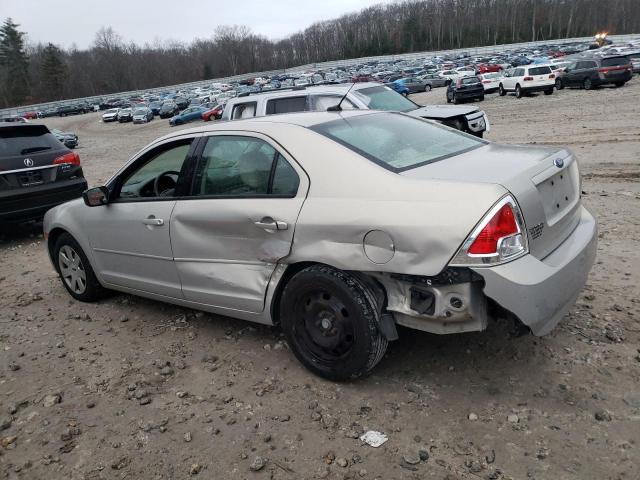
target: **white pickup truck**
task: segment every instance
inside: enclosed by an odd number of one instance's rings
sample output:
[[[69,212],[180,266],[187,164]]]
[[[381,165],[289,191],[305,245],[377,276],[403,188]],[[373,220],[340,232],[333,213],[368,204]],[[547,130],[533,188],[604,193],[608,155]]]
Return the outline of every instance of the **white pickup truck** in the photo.
[[[446,125],[480,137],[491,128],[486,113],[475,106],[450,106],[446,105],[420,106],[386,86],[376,82],[364,82],[353,84],[325,85],[308,87],[300,87],[238,96],[228,101],[222,115],[222,120],[229,120],[274,114],[307,111],[325,111],[339,104],[341,100],[340,109],[368,109],[403,112],[413,116],[434,120]]]

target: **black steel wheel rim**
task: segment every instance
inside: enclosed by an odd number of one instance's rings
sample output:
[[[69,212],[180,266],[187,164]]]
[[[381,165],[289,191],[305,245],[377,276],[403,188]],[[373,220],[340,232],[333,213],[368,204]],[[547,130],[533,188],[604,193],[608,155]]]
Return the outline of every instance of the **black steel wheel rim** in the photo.
[[[350,353],[354,345],[355,336],[352,315],[354,315],[337,295],[327,289],[320,289],[304,293],[298,297],[294,308],[295,322],[295,337],[302,349],[311,356],[315,362],[327,365],[344,358]]]

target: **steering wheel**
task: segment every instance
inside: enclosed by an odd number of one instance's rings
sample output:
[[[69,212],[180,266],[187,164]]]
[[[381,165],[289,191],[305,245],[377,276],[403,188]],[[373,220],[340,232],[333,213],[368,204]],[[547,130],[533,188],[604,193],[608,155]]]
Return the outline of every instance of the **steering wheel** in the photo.
[[[163,196],[164,193],[174,188],[177,184],[176,180],[168,175],[174,175],[179,176],[179,172],[170,170],[160,173],[154,180],[153,189],[155,196]],[[164,188],[160,192],[160,186],[161,180],[165,177],[170,180],[174,185],[168,188]]]

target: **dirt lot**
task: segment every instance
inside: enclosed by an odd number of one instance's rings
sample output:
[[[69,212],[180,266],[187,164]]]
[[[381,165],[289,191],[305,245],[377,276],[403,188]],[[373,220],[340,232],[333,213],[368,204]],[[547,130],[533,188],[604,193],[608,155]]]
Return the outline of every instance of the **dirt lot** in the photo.
[[[38,225],[0,232],[0,441],[0,478],[43,479],[308,479],[312,478],[417,479],[640,479],[640,191],[640,78],[621,89],[569,90],[522,99],[492,95],[482,104],[493,124],[489,139],[509,143],[538,143],[570,146],[579,157],[584,177],[584,202],[598,217],[600,226],[598,258],[585,291],[566,319],[549,336],[511,338],[505,325],[491,325],[486,332],[442,337],[404,329],[372,376],[351,384],[334,384],[310,375],[291,355],[277,330],[123,295],[93,305],[77,303],[66,293],[49,263]],[[98,113],[46,121],[49,126],[78,131],[80,153],[89,182],[97,185],[146,143],[170,130],[165,120],[141,126],[100,123]],[[390,441],[375,450],[356,438],[369,429],[385,432]],[[413,98],[420,103],[444,103],[443,88]]]

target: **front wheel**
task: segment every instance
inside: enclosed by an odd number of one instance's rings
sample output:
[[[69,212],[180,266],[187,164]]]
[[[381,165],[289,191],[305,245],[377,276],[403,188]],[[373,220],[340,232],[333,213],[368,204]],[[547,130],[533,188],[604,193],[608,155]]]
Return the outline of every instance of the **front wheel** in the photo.
[[[107,291],[98,281],[92,268],[83,250],[76,240],[69,233],[63,233],[56,241],[53,250],[53,258],[56,268],[64,286],[73,298],[77,300],[85,302],[93,302],[102,298],[106,295]]]
[[[424,90],[425,93],[431,91],[431,85],[427,85],[429,84],[425,85]]]
[[[618,88],[624,86],[625,82],[617,82],[614,84],[616,88],[617,86]]]
[[[555,86],[557,90],[561,90],[565,87],[564,86],[561,79],[557,78],[555,82]]]
[[[380,308],[373,292],[357,278],[344,272],[325,265],[314,265],[304,269],[291,278],[284,289],[280,304],[280,322],[288,343],[298,360],[315,374],[334,381],[354,379],[366,374],[382,359],[387,347],[387,340],[379,331]]]
[[[456,105],[460,102],[459,101],[455,93],[453,93],[452,96],[452,100],[453,104],[457,104]]]
[[[588,78],[585,78],[583,82],[583,86],[585,90],[591,90],[593,87],[591,79],[587,77]]]
[[[554,93],[554,89],[552,87],[551,89],[545,90],[544,93],[546,95],[552,95]]]

